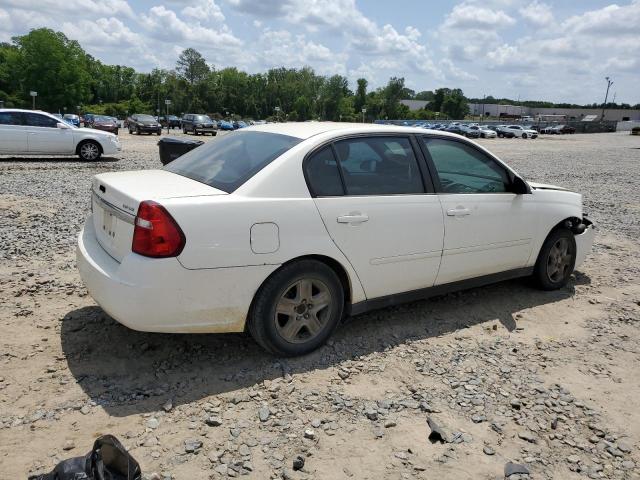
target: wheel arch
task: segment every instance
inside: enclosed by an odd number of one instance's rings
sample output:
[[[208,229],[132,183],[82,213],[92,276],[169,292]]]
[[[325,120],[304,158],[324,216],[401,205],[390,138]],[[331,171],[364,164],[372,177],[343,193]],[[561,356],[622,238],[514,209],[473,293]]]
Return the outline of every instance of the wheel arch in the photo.
[[[285,262],[268,275],[261,283],[254,293],[249,310],[250,313],[258,295],[268,280],[269,280],[284,267],[297,262],[305,260],[315,260],[325,264],[335,272],[340,281],[344,292],[345,314],[347,311],[347,306],[351,304],[352,300],[352,286],[350,278],[346,268],[337,260],[329,256],[318,254],[311,254],[295,257]],[[246,322],[245,323],[245,330],[246,328]]]
[[[575,229],[583,223],[583,219],[579,218],[575,216],[569,216],[556,223],[548,232],[542,241],[542,242],[536,252],[534,265],[538,262],[544,244],[551,235],[557,230],[565,228],[571,231],[574,235],[579,233]]]

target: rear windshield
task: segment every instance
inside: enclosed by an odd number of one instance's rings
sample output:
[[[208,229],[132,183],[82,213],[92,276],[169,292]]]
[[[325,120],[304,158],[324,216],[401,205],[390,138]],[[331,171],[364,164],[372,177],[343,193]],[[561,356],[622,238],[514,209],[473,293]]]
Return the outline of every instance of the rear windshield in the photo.
[[[299,138],[279,134],[251,131],[253,132],[234,132],[211,141],[202,146],[195,149],[176,159],[164,168],[169,171],[206,184],[229,193],[233,192],[259,171],[278,157],[300,142]]]

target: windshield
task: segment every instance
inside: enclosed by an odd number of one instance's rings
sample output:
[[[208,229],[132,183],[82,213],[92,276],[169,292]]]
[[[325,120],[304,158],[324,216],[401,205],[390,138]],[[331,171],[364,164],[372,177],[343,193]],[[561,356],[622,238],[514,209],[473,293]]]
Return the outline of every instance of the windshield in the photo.
[[[138,120],[143,121],[155,121],[155,118],[150,115],[138,115],[137,118]]]
[[[205,122],[210,122],[211,120],[208,116],[204,115],[196,115],[194,118],[195,121]]]
[[[166,170],[206,184],[229,193],[235,190],[268,164],[300,142],[302,139],[278,134],[259,132],[235,132],[210,142],[185,154],[166,166]]]
[[[103,116],[95,116],[94,119],[95,122],[112,122],[112,121],[111,117]]]

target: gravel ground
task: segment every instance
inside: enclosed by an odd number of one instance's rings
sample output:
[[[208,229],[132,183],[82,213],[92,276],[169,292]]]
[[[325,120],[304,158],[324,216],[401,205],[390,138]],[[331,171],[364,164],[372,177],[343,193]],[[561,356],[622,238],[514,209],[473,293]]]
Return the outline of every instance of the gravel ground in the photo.
[[[157,137],[122,134],[123,154],[91,164],[72,159],[0,159],[0,479],[14,479],[50,469],[61,459],[86,453],[99,433],[117,434],[141,464],[147,478],[178,479],[220,478],[361,479],[449,478],[498,479],[550,479],[609,478],[640,479],[640,428],[638,363],[640,359],[640,190],[640,141],[627,134],[544,136],[535,140],[496,139],[480,141],[528,179],[563,186],[584,193],[586,209],[599,228],[595,249],[567,288],[556,292],[539,292],[524,281],[514,281],[362,315],[347,322],[328,345],[308,357],[283,360],[267,355],[245,335],[161,335],[130,331],[109,318],[86,293],[75,270],[74,240],[88,212],[90,176],[103,171],[158,168]]]

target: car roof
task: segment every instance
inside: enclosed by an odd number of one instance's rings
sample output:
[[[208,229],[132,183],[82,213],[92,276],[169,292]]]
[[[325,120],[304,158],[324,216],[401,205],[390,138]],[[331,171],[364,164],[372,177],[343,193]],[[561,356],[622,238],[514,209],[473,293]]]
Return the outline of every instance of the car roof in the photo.
[[[274,123],[259,125],[255,125],[247,127],[242,131],[256,131],[286,135],[299,138],[304,140],[314,136],[326,133],[334,133],[336,137],[342,134],[385,133],[396,134],[401,133],[412,134],[416,134],[416,129],[411,126],[402,126],[383,124],[369,124],[337,122],[289,122],[285,123]],[[454,139],[459,137],[456,135],[434,130],[433,132],[442,135],[452,136]],[[426,133],[430,129],[425,129]]]
[[[14,112],[31,113],[35,113],[51,115],[49,112],[47,112],[40,110],[23,109],[9,108],[2,108],[4,109],[0,109],[0,112]]]

